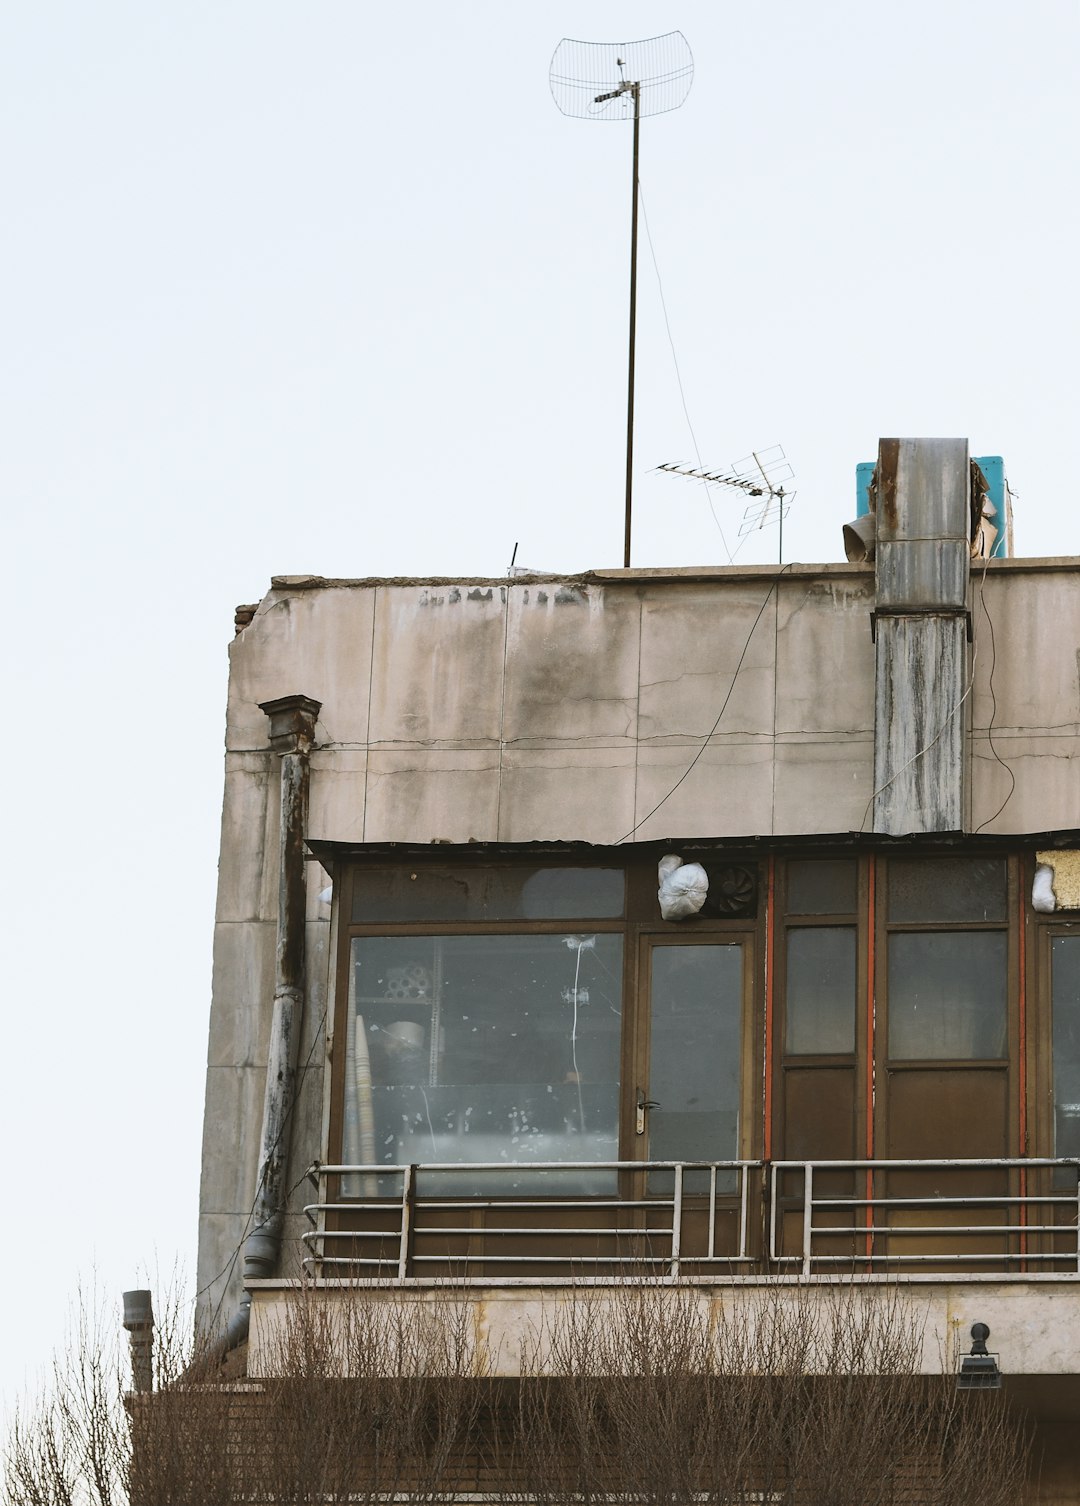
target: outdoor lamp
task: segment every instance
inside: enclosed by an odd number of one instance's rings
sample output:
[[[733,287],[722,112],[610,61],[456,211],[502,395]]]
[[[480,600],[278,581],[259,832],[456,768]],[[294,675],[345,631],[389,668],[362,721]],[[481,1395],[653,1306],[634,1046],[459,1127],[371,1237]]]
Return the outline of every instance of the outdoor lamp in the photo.
[[[987,1351],[986,1340],[991,1332],[985,1323],[977,1322],[972,1325],[970,1332],[973,1341],[970,1353],[962,1359],[957,1381],[957,1389],[999,1389],[1002,1385],[1002,1375],[997,1362],[997,1356]]]

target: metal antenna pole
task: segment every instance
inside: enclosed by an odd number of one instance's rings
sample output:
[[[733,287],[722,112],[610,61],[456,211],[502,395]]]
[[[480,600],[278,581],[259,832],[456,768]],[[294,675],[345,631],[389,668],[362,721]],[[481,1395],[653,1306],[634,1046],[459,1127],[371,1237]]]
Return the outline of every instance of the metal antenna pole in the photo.
[[[563,114],[587,119],[623,121],[631,117],[628,107],[632,99],[633,141],[627,420],[623,565],[629,569],[631,558],[636,337],[639,186],[639,142],[641,117],[677,109],[688,96],[693,77],[693,56],[681,32],[673,32],[641,41],[594,44],[564,37],[554,51],[548,77],[554,101]]]
[[[626,454],[624,548],[624,568],[629,568],[631,562],[632,497],[633,484],[632,475],[633,458],[637,268],[639,173],[640,83],[635,82],[630,86],[634,105],[633,128],[632,205],[628,371],[627,441]]]
[[[761,474],[766,490],[770,495],[775,494],[779,502],[778,533],[778,563],[782,564],[783,540],[784,490],[782,484],[774,491],[766,466],[762,462],[761,456],[756,452],[752,452],[754,462]]]

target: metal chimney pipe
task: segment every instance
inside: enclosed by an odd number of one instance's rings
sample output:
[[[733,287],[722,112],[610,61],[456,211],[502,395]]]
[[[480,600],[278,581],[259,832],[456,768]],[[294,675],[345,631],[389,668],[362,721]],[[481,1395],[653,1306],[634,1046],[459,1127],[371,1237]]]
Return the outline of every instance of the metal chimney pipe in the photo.
[[[140,1393],[153,1391],[153,1343],[154,1317],[152,1307],[152,1294],[150,1290],[131,1290],[123,1293],[123,1327],[129,1333],[134,1391]]]
[[[876,498],[876,606],[873,616],[876,650],[874,798],[873,830],[892,835],[963,830],[964,817],[964,703],[967,673],[967,600],[970,566],[971,470],[966,439],[881,439],[872,495]]]

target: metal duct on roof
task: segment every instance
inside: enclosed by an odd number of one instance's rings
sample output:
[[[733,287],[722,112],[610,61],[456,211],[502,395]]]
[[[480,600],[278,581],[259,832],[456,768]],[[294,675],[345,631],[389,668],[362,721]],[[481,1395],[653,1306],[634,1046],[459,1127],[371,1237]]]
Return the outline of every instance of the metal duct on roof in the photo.
[[[963,708],[967,674],[967,594],[970,564],[971,472],[966,439],[881,439],[875,477],[877,598],[874,619],[876,641],[874,831],[895,835],[962,830],[964,810]]]

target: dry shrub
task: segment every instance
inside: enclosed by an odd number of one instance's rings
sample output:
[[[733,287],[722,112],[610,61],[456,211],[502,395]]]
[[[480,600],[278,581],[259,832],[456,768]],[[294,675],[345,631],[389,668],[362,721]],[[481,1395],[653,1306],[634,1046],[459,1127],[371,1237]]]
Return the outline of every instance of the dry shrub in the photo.
[[[1025,1498],[1027,1449],[1023,1431],[1005,1410],[1000,1393],[958,1394],[953,1367],[936,1376],[921,1376],[922,1326],[910,1304],[895,1290],[846,1285],[829,1288],[767,1287],[730,1293],[710,1308],[693,1290],[634,1284],[613,1294],[589,1290],[551,1308],[537,1327],[520,1390],[512,1476],[520,1499],[548,1504],[618,1498],[653,1503],[746,1503],[772,1500],[794,1506],[940,1506],[1014,1506]]]
[[[295,1293],[267,1350],[275,1380],[266,1382],[259,1465],[251,1477],[266,1494],[292,1501],[383,1501],[403,1496],[415,1502],[437,1501],[470,1486],[487,1406],[487,1357],[474,1343],[468,1304],[454,1296],[435,1293],[375,1302],[359,1291],[327,1293],[307,1288]]]
[[[123,1403],[126,1365],[118,1338],[119,1322],[110,1322],[100,1305],[80,1293],[67,1351],[54,1358],[40,1395],[34,1402],[17,1410],[10,1427],[5,1452],[5,1500],[23,1506],[79,1506],[88,1501],[97,1506],[121,1506],[128,1501],[129,1431]]]
[[[220,1506],[236,1502],[442,1502],[479,1492],[488,1500],[562,1506],[572,1503],[785,1503],[790,1506],[1015,1506],[1024,1499],[1026,1443],[998,1393],[958,1394],[951,1357],[938,1376],[920,1376],[923,1332],[910,1304],[894,1290],[853,1286],[729,1288],[710,1299],[701,1290],[630,1281],[608,1288],[576,1288],[545,1305],[513,1377],[494,1378],[494,1358],[477,1338],[466,1293],[300,1288],[263,1344],[274,1379],[226,1382],[182,1340],[175,1313],[158,1331],[155,1392],[126,1397],[124,1356],[85,1321],[39,1406],[18,1416],[8,1442],[6,1506]]]

